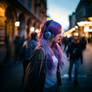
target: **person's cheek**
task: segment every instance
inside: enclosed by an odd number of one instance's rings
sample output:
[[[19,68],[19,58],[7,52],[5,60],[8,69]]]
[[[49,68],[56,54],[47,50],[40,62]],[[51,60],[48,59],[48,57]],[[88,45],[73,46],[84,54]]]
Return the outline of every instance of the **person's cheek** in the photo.
[[[56,42],[58,42],[58,39],[56,39]]]

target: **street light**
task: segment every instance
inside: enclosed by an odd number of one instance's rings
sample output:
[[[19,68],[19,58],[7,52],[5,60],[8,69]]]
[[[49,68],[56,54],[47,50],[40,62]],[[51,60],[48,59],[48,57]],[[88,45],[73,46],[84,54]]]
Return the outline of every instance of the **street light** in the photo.
[[[20,22],[18,21],[16,21],[15,24],[16,27],[19,27],[20,26]]]
[[[36,28],[32,27],[30,28],[30,32],[34,32],[34,29]]]
[[[36,29],[35,32],[38,33],[39,33],[39,29]]]

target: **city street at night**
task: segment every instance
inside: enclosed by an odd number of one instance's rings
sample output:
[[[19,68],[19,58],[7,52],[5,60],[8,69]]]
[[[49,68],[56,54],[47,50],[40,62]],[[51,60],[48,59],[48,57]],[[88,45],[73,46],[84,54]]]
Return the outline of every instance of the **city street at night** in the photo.
[[[0,0],[0,92],[92,92],[92,0]]]
[[[92,88],[92,44],[88,44],[86,49],[83,53],[84,60],[83,65],[80,66],[78,79],[79,83],[78,87],[77,85],[76,87],[73,83],[73,81],[68,80],[68,76],[67,71],[68,73],[69,60],[68,62],[65,54],[64,55],[64,63],[65,63],[62,73],[61,78],[62,76],[62,86],[59,88],[61,88],[61,92],[82,92],[80,91],[87,92],[91,92]],[[23,67],[22,62],[18,61],[17,62],[5,65],[2,66],[0,70],[0,90],[1,88],[0,92],[13,92],[11,91],[16,92],[21,92],[22,86],[23,71]],[[73,74],[72,77],[73,79]]]
[[[73,81],[68,80],[68,73],[67,75],[69,63],[66,61],[65,60],[65,65],[62,76],[62,81],[63,83],[62,88],[63,92],[83,92],[81,91],[86,92],[91,92],[92,88],[92,44],[88,44],[86,49],[83,53],[83,59],[84,57],[83,61],[84,59],[83,63],[84,64],[80,66],[78,79],[79,83],[79,85],[78,86],[74,86],[73,83]],[[73,77],[75,75],[72,75],[72,79]]]

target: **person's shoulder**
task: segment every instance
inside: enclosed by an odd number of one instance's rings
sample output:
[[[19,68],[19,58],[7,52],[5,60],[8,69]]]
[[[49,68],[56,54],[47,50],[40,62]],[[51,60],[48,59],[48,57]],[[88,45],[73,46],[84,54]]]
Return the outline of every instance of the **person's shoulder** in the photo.
[[[45,57],[45,53],[43,49],[44,48],[37,48],[38,49],[34,49],[36,50],[34,51],[32,56],[34,57],[32,58],[39,60],[43,60]]]
[[[44,48],[40,47],[41,48],[37,48],[36,47],[35,52],[41,53],[44,53],[45,49],[44,51]]]

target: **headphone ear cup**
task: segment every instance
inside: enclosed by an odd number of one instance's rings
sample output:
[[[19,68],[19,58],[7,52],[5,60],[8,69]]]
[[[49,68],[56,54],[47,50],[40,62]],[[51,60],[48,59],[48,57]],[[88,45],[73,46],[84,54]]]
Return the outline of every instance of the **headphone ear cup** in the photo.
[[[47,40],[51,39],[52,34],[51,33],[47,28],[46,31],[44,35],[44,38]]]
[[[52,33],[48,30],[48,26],[51,22],[53,20],[49,21],[46,23],[46,29],[44,34],[44,38],[47,40],[51,39],[52,35]]]

